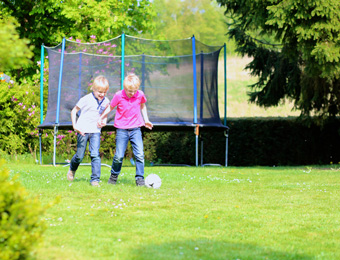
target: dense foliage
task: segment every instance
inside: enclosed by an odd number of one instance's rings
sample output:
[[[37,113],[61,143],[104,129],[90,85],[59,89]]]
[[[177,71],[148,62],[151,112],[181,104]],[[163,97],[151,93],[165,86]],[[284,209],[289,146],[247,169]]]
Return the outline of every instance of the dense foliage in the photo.
[[[259,76],[259,81],[251,87],[250,100],[261,106],[274,106],[288,98],[295,101],[295,106],[301,111],[302,115],[317,115],[321,118],[340,115],[340,16],[339,12],[340,4],[339,0],[318,1],[290,0],[286,1],[276,0],[216,0],[226,9],[226,13],[234,19],[234,23],[230,25],[229,35],[235,39],[237,44],[237,51],[243,55],[247,55],[255,58],[248,66],[254,76]],[[271,35],[278,44],[268,44],[263,41],[265,35]]]
[[[38,144],[38,138],[37,140],[38,132],[37,127],[39,124],[40,103],[39,98],[39,89],[38,85],[30,81],[19,84],[17,82],[9,83],[5,82],[0,84],[0,130],[1,134],[0,143],[0,149],[12,154],[19,154],[29,150],[33,153],[37,148]]]
[[[33,259],[32,251],[33,247],[40,238],[45,229],[45,225],[41,218],[44,210],[36,199],[30,199],[26,191],[17,180],[9,178],[9,171],[3,167],[3,161],[0,161],[0,231],[0,259],[5,260],[28,259]]]
[[[27,45],[30,41],[26,39],[20,39],[17,30],[16,32],[16,27],[18,24],[14,18],[9,18],[5,21],[0,17],[0,58],[1,56],[0,63],[0,72],[11,69],[17,69],[30,64],[31,63],[29,59],[33,56],[31,49]]]
[[[183,39],[191,37],[194,35],[200,41],[205,44],[215,46],[221,46],[225,43],[227,43],[228,50],[234,50],[234,42],[226,37],[226,23],[227,19],[224,15],[222,10],[215,1],[207,0],[187,0],[183,1],[161,0],[153,0],[154,8],[157,15],[157,23],[155,23],[155,29],[149,34],[147,34],[147,38],[167,40],[172,40]]]
[[[90,41],[92,35],[96,35],[98,41],[103,41],[117,36],[124,32],[128,34],[133,35],[150,30],[153,25],[153,18],[154,14],[151,3],[145,0],[141,1],[133,0],[122,1],[110,0],[74,0],[70,1],[50,0],[40,0],[36,1],[24,0],[20,1],[4,0],[0,0],[0,19],[8,20],[11,17],[15,17],[19,24],[17,28],[21,40],[25,38],[30,40],[30,44],[34,47],[34,61],[40,60],[40,47],[43,43],[46,46],[54,46],[60,43],[63,37],[71,37],[86,42]],[[26,75],[33,75],[34,69],[30,69]],[[15,45],[9,46],[14,50]]]

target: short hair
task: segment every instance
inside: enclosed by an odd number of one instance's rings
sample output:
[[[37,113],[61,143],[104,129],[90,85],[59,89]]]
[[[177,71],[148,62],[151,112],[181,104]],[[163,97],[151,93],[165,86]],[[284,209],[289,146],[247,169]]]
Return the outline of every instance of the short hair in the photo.
[[[109,83],[105,76],[99,75],[101,76],[98,76],[94,79],[91,89],[92,90],[94,91],[103,90],[107,91],[109,88]]]
[[[133,87],[135,88],[139,88],[140,84],[141,84],[140,80],[138,76],[132,73],[128,75],[127,75],[124,80],[123,83],[124,88],[129,88]]]

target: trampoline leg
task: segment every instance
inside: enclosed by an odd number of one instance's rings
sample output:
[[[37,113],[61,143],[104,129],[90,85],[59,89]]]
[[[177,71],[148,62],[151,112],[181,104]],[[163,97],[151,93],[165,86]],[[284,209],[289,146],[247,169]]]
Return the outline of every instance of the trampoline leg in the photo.
[[[203,166],[203,140],[201,140],[201,166]]]
[[[54,142],[53,157],[53,166],[56,166],[56,139],[58,131],[58,128],[55,124],[54,129]]]
[[[39,129],[39,151],[40,165],[42,165],[42,131],[43,130]]]
[[[226,140],[226,145],[225,160],[225,165],[227,168],[228,164],[228,138],[229,130],[230,129],[226,130],[225,134]]]
[[[196,168],[198,165],[198,135],[196,135],[195,139],[196,137]]]
[[[196,168],[198,165],[198,141],[199,131],[199,127],[198,123],[195,127],[194,134],[195,132],[195,142],[196,140],[195,144],[196,148],[195,157],[196,157],[195,164]]]

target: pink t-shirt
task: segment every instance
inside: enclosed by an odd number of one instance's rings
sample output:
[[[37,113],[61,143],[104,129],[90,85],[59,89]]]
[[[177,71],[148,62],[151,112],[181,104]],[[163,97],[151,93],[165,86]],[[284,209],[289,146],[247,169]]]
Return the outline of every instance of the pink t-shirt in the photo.
[[[110,106],[113,108],[117,106],[117,109],[114,122],[114,127],[122,129],[129,129],[144,126],[145,124],[141,112],[141,104],[146,102],[147,100],[143,92],[139,90],[130,98],[126,95],[125,90],[121,90],[116,93],[111,101]]]

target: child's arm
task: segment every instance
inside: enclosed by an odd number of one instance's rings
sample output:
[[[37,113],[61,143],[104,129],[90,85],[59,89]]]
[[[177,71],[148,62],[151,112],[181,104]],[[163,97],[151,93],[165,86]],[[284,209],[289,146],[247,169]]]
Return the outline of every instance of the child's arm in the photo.
[[[151,130],[152,130],[153,126],[153,125],[149,120],[147,113],[147,109],[145,103],[142,103],[141,105],[141,109],[142,115],[144,119],[145,123],[145,127]]]
[[[78,106],[76,106],[72,109],[71,114],[72,125],[74,130],[75,131],[83,136],[85,136],[85,133],[82,132],[77,129],[76,128],[76,120],[77,114],[80,109]]]
[[[97,122],[97,126],[100,128],[104,127],[105,125],[106,127],[107,119],[107,115],[112,111],[113,107],[112,108],[109,104],[107,107],[101,115],[98,121]]]

